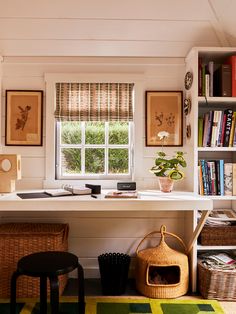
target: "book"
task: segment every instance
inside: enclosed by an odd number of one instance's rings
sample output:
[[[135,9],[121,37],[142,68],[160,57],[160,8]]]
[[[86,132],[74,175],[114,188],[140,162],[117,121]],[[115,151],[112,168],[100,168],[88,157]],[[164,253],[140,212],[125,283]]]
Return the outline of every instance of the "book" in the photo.
[[[235,130],[236,113],[236,112],[233,112],[232,119],[232,121],[230,133],[229,143],[229,147],[233,147],[234,136]]]
[[[209,118],[210,112],[206,112],[204,115],[203,122],[203,135],[202,146],[205,147],[207,146],[208,135],[209,125],[210,121],[209,123]]]
[[[216,179],[215,162],[213,161],[208,161],[207,164],[208,162],[210,177],[211,191],[211,195],[217,195],[217,188]]]
[[[232,118],[233,112],[231,109],[227,109],[226,111],[225,109],[226,116],[226,120],[224,136],[224,140],[223,145],[224,147],[228,147],[229,145],[230,134],[232,122]]]
[[[205,76],[205,97],[209,97],[209,96],[210,92],[209,94],[210,88],[210,74],[206,73]]]
[[[220,180],[220,160],[215,160],[215,170],[216,174],[215,172],[216,177],[217,193],[217,195],[221,195],[221,192],[220,187],[221,189]]]
[[[72,193],[71,192],[66,190],[62,188],[58,188],[60,189],[53,189],[45,190],[45,193],[51,196],[57,197],[58,196],[63,196],[72,195]]]
[[[213,90],[214,74],[214,61],[209,61],[208,65],[209,79],[209,96],[212,97],[213,97]]]
[[[222,197],[225,193],[224,188],[224,160],[219,160],[219,173],[220,189],[220,194]]]
[[[61,186],[66,190],[70,192],[75,195],[87,195],[92,193],[92,189],[88,188],[89,187],[80,186],[66,185]]]
[[[225,132],[225,130],[226,120],[227,116],[225,112],[221,115],[223,115],[222,128],[221,126],[220,137],[220,145],[218,146],[223,147]]]
[[[200,165],[198,167],[198,174],[199,188],[199,193],[200,195],[204,195],[203,182],[202,173],[202,169]]]
[[[213,94],[214,96],[227,97],[231,97],[232,95],[232,76],[231,65],[229,64],[221,64],[219,68],[214,72],[214,79]]]
[[[199,117],[198,120],[198,147],[202,147],[203,145],[203,117]]]
[[[225,195],[232,195],[233,189],[233,184],[232,186],[233,181],[232,179],[233,171],[233,167],[232,163],[225,163],[224,166],[224,185]]]
[[[219,111],[221,112],[220,115],[220,120],[218,126],[218,136],[217,143],[217,147],[220,147],[221,146],[223,145],[223,141],[222,141],[222,145],[221,144],[221,141],[223,129],[223,125],[225,124],[224,119],[226,120],[226,117],[224,117],[224,111]]]
[[[212,111],[209,111],[208,121],[207,126],[207,131],[206,129],[207,135],[207,141],[206,145],[207,147],[211,147],[211,143],[212,131],[213,119],[214,111],[210,110]]]
[[[91,189],[85,187],[75,186],[63,185],[62,188],[55,189],[51,189],[45,190],[45,193],[51,196],[55,197],[60,196],[77,195],[86,195],[91,194]]]
[[[116,190],[118,191],[112,191],[108,192],[105,196],[105,198],[138,198],[138,192],[136,191],[120,191]]]
[[[202,93],[202,58],[199,58],[198,63],[198,95],[200,96],[204,95]]]
[[[235,97],[236,97],[236,55],[233,55],[228,58],[227,63],[231,65],[231,80],[232,92],[232,96]]]

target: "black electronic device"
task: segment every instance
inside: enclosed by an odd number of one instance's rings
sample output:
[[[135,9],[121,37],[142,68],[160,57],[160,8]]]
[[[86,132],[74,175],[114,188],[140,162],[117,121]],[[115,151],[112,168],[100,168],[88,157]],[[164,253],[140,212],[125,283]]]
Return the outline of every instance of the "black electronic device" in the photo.
[[[128,190],[126,191],[132,190],[136,190],[136,182],[118,182],[117,185],[117,190]]]
[[[90,188],[92,190],[92,194],[101,194],[101,185],[87,184],[85,184],[85,187]]]

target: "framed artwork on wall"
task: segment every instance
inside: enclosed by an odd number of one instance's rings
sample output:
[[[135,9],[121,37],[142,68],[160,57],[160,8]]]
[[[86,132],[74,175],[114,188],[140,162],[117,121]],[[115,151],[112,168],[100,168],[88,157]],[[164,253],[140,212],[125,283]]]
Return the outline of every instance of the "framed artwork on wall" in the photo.
[[[146,137],[146,146],[183,146],[183,91],[146,91],[146,115],[145,119]],[[158,137],[158,133],[165,131],[169,133],[169,135],[164,142]]]
[[[5,145],[20,146],[42,146],[43,116],[43,91],[35,90],[6,90],[6,128]]]

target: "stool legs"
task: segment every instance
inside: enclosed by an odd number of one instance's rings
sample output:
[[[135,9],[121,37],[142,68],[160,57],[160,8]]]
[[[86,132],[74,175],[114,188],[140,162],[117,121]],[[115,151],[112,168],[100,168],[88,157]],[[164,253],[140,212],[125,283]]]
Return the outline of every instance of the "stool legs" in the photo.
[[[40,279],[40,314],[48,313],[47,312],[47,277],[43,276],[41,276]]]
[[[20,273],[16,271],[12,274],[11,280],[11,284],[10,301],[10,314],[15,314],[16,312],[16,285],[17,279],[20,275]]]
[[[85,306],[84,289],[84,272],[82,266],[78,263],[77,269],[78,273],[78,298],[79,314],[84,314],[85,312]]]
[[[56,276],[49,277],[50,283],[50,296],[51,310],[51,314],[58,314],[59,312],[59,284],[58,277]]]

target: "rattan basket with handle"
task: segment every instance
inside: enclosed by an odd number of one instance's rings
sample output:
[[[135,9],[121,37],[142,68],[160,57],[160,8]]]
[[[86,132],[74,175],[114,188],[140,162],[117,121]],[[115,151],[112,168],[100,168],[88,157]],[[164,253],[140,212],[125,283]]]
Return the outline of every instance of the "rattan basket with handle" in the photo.
[[[154,231],[146,235],[141,241],[137,247],[136,252],[136,286],[139,292],[147,297],[156,298],[175,298],[184,295],[188,291],[189,275],[188,259],[187,255],[171,248],[165,243],[165,235],[169,235],[177,239],[183,246],[186,253],[186,248],[184,242],[176,235],[166,231],[166,226],[162,225],[160,231]],[[160,232],[161,236],[159,245],[155,247],[139,250],[139,248],[144,241],[151,235],[155,234]]]

